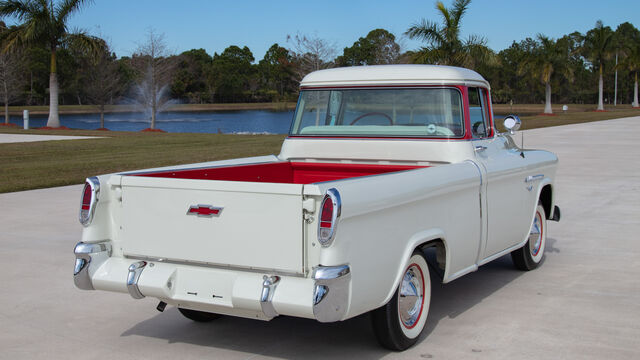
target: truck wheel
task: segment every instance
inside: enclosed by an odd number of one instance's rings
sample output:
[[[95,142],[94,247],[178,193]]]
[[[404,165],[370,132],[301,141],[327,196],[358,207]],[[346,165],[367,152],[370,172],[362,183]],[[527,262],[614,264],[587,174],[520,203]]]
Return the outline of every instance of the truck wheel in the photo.
[[[388,303],[372,312],[372,321],[375,334],[381,345],[390,350],[401,351],[407,349],[417,341],[425,326],[429,308],[431,291],[431,285],[428,267],[424,257],[421,253],[416,252],[411,257],[405,270],[400,284],[394,295]]]
[[[542,205],[538,204],[530,232],[528,241],[522,248],[515,250],[511,253],[512,259],[515,265],[519,270],[528,271],[537,268],[542,261],[544,255],[544,251],[546,243],[546,214]]]
[[[191,320],[198,322],[210,322],[222,316],[218,314],[200,311],[182,308],[178,308],[178,309],[182,315]]]

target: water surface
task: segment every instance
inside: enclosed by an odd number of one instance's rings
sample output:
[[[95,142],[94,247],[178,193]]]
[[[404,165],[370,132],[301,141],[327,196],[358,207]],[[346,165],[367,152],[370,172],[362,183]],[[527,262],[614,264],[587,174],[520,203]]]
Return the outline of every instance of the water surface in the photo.
[[[156,128],[171,132],[208,133],[257,134],[287,134],[293,117],[293,111],[278,112],[262,110],[249,110],[243,111],[191,112],[160,112],[156,121]],[[105,117],[105,128],[116,131],[138,131],[150,127],[150,119],[145,119],[143,113],[107,113]],[[74,114],[72,115],[60,115],[60,124],[70,128],[92,130],[100,127],[100,121],[99,114]],[[48,115],[30,115],[30,128],[42,127],[46,125]],[[22,127],[23,121],[21,116],[12,116],[10,122]]]

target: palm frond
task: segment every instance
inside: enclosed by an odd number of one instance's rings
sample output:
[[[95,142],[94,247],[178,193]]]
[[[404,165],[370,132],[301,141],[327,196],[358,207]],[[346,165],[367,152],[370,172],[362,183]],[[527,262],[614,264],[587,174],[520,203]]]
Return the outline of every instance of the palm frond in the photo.
[[[75,12],[79,10],[84,6],[89,4],[93,2],[93,0],[65,0],[55,6],[54,15],[56,22],[60,24],[66,24],[68,17]]]
[[[471,1],[472,0],[456,0],[456,1],[453,6],[453,14],[452,25],[455,27],[459,27],[460,21],[466,12],[467,9]]]
[[[423,19],[409,28],[405,34],[412,39],[418,38],[426,42],[426,46],[413,54],[412,61],[420,63],[432,63],[446,65],[474,67],[478,64],[488,61],[495,61],[495,55],[486,45],[486,38],[474,35],[463,41],[460,37],[460,28],[461,20],[465,13],[471,0],[455,0],[451,8],[447,8],[442,1],[436,1],[436,8],[442,20],[441,24]]]
[[[441,1],[436,2],[436,9],[439,11],[446,29],[450,28],[452,24],[452,19],[449,11]]]
[[[411,62],[417,64],[430,64],[439,65],[443,64],[443,54],[442,50],[437,48],[433,48],[423,47],[418,51],[412,54],[411,58]]]
[[[420,23],[413,24],[405,33],[409,38],[414,39],[420,39],[429,43],[433,45],[440,45],[444,43],[444,38],[443,38],[441,30],[438,25],[434,22],[423,19]]]
[[[71,47],[81,52],[85,52],[96,60],[100,55],[104,53],[107,48],[106,42],[102,39],[98,37],[90,35],[85,31],[77,29],[72,32],[68,33],[61,39],[61,43],[66,46]]]
[[[496,55],[487,45],[487,40],[483,37],[476,35],[470,35],[463,44],[461,53],[464,57],[459,60],[461,66],[472,68],[477,68],[478,65],[483,64],[487,64],[492,65],[496,63]]]
[[[24,24],[19,26],[13,26],[3,31],[0,35],[0,43],[2,43],[2,47],[1,51],[4,53],[11,52],[15,52],[24,45],[24,41],[22,36]]]
[[[9,0],[0,2],[0,17],[14,17],[21,21],[25,21],[29,19],[35,11],[34,10],[34,2],[26,0]]]

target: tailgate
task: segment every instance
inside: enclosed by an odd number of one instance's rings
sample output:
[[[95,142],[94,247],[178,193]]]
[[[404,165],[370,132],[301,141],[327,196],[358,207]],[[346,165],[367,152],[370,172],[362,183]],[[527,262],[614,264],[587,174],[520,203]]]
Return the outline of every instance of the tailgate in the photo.
[[[174,261],[278,271],[292,273],[303,273],[303,233],[302,184],[287,184],[176,179],[129,176],[122,176],[121,244],[124,254],[131,257],[158,258]],[[191,206],[206,205],[221,209],[218,215],[205,216],[206,210],[200,216],[188,213]]]

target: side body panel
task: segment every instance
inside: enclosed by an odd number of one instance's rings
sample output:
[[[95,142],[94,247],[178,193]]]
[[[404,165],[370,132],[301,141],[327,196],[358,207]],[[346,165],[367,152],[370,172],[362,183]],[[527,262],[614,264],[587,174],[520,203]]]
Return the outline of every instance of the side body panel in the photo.
[[[414,249],[427,241],[440,238],[446,242],[448,256],[445,279],[461,272],[467,272],[475,269],[480,243],[480,175],[476,166],[471,161],[381,176],[318,184],[322,191],[335,186],[340,192],[343,204],[342,212],[336,237],[332,245],[320,251],[320,265],[350,264],[352,270],[351,301],[347,317],[352,317],[381,306],[390,299],[400,280],[401,272]]]

